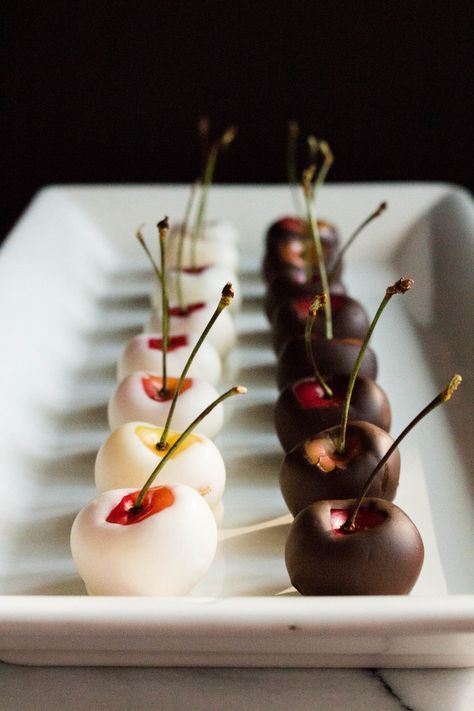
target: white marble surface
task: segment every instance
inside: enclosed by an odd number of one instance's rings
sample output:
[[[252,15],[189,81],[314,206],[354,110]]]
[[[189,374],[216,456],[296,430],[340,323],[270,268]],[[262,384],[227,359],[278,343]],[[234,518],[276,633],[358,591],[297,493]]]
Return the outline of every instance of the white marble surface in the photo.
[[[258,669],[120,668],[46,668],[0,664],[0,711],[55,711],[87,709],[91,711],[132,711],[139,709],[210,711],[236,711],[242,709],[246,711],[308,711],[313,709],[359,711],[394,711],[402,709],[416,711],[471,711],[474,707],[474,669],[375,670],[365,669]]]

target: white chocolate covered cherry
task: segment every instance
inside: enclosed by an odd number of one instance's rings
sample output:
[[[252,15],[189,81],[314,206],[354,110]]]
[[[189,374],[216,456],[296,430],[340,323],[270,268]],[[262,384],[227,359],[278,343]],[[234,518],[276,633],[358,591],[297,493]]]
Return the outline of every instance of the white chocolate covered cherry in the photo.
[[[135,371],[120,382],[112,394],[108,406],[108,418],[110,429],[113,430],[127,422],[138,421],[164,426],[178,382],[177,378],[167,377],[167,394],[162,394],[163,380],[161,376],[147,371]],[[184,431],[190,422],[194,420],[218,395],[216,389],[208,382],[195,378],[186,378],[181,386],[171,424],[175,430]],[[218,404],[200,423],[200,431],[208,437],[214,438],[222,427],[224,420],[224,412],[222,404]]]
[[[169,308],[169,334],[174,335],[189,332],[201,334],[215,310],[215,306],[210,302],[206,301],[187,304],[187,309],[183,312],[178,304],[171,304]],[[206,340],[214,346],[221,358],[225,358],[236,342],[236,330],[232,317],[226,308],[221,314],[210,330]],[[145,327],[145,332],[162,332],[162,316],[161,309],[152,309],[148,321]]]
[[[150,333],[137,335],[129,341],[118,362],[117,375],[119,382],[133,372],[146,370],[161,373],[163,365],[163,340],[160,333]],[[195,356],[188,372],[190,377],[198,377],[216,386],[220,378],[222,367],[218,353],[210,342],[204,341]],[[181,373],[189,357],[199,338],[198,333],[181,333],[169,337],[167,347],[167,372],[174,376]]]
[[[198,239],[197,238],[193,247],[191,233],[187,232],[183,238],[182,246],[181,267],[200,266],[213,264],[222,266],[232,270],[233,272],[238,273],[239,267],[238,234],[236,229],[232,223],[222,220],[216,220],[205,224]],[[178,260],[179,243],[182,225],[176,225],[171,230],[167,245],[167,262],[170,267],[178,267]]]
[[[140,492],[133,489],[117,489],[105,492],[85,506],[76,517],[71,532],[71,550],[74,561],[90,595],[125,595],[174,596],[187,594],[206,573],[214,558],[217,544],[217,528],[211,509],[195,490],[182,484],[153,487],[148,491],[138,513],[134,513],[133,507]]]
[[[163,432],[163,427],[157,427],[145,422],[129,422],[113,431],[99,449],[95,464],[95,483],[99,492],[117,488],[142,487],[165,454],[166,450],[158,451],[157,446]],[[193,487],[213,509],[220,502],[225,486],[225,465],[219,450],[211,440],[200,432],[189,435],[168,460],[156,480],[158,484],[181,483]],[[179,436],[179,432],[170,430],[167,437],[168,446],[172,446]]]
[[[167,283],[169,303],[177,303],[179,299],[177,278],[179,274],[181,293],[185,304],[205,301],[218,302],[223,287],[227,282],[232,284],[235,294],[230,307],[233,312],[238,311],[241,303],[241,291],[238,279],[234,272],[222,266],[209,264],[193,268],[184,268],[180,270],[172,269],[168,270]],[[159,286],[154,285],[152,289],[151,298],[153,308],[161,308],[161,292]]]

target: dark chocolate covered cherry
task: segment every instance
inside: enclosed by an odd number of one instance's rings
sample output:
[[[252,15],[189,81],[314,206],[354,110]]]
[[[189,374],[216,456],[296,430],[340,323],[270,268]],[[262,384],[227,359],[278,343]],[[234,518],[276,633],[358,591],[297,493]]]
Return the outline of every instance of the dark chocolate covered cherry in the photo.
[[[341,426],[336,426],[322,431],[301,442],[284,456],[279,477],[281,491],[289,509],[294,516],[311,503],[318,500],[357,497],[371,473],[393,443],[392,437],[385,431],[373,424],[362,421],[348,422],[343,453],[337,452],[341,433]],[[394,499],[398,485],[400,470],[400,454],[397,448],[378,473],[370,487],[367,495],[390,500]]]
[[[286,545],[285,560],[290,579],[295,588],[304,595],[397,595],[409,593],[418,578],[424,560],[424,549],[422,540],[417,528],[405,513],[394,504],[377,498],[365,498],[356,518],[354,530],[340,530],[357,500],[325,500],[314,503],[299,513],[291,526]]]
[[[283,449],[288,452],[301,441],[316,433],[340,423],[343,414],[345,397],[350,377],[346,375],[341,376],[334,375],[325,377],[325,382],[332,392],[332,397],[326,394],[321,384],[313,377],[306,377],[286,386],[280,393],[275,406],[275,429]],[[387,396],[380,386],[369,378],[358,376],[355,381],[349,408],[349,420],[365,420],[389,432],[391,421],[391,411]]]

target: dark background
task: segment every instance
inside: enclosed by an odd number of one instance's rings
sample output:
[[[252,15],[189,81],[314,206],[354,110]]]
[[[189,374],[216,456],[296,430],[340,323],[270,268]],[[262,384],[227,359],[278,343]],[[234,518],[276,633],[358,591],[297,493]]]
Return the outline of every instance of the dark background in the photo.
[[[256,2],[135,2],[93,3],[64,0],[55,2],[9,3],[4,7],[3,72],[3,126],[1,134],[4,182],[1,236],[6,232],[39,186],[60,182],[190,182],[200,169],[195,129],[197,117],[209,113],[216,133],[232,120],[240,126],[239,138],[218,167],[217,179],[226,182],[277,182],[285,180],[285,148],[287,119],[299,119],[303,133],[312,132],[329,140],[337,158],[329,179],[333,181],[400,180],[450,180],[472,188],[471,122],[472,2],[402,2],[275,2],[270,5]]]

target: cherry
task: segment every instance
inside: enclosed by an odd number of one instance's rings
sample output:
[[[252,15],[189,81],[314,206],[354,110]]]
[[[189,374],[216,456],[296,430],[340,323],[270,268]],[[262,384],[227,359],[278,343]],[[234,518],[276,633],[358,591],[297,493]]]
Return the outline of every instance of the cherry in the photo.
[[[285,560],[292,584],[302,595],[394,595],[407,594],[416,582],[422,567],[424,556],[423,542],[417,528],[405,513],[394,504],[377,498],[367,498],[356,516],[354,529],[347,533],[342,527],[356,500],[323,500],[313,503],[298,514],[291,527],[286,543]]]
[[[311,299],[315,293],[322,290],[321,283],[319,276],[314,274],[309,281],[304,269],[293,267],[288,267],[272,279],[267,288],[264,298],[263,304],[265,313],[270,322],[272,322],[274,313],[282,305],[293,299]],[[333,279],[330,286],[331,294],[345,294],[346,292],[344,285],[339,279]]]
[[[311,341],[311,347],[320,372],[324,375],[350,375],[357,359],[362,343],[360,339],[346,338],[341,339],[335,338],[329,340],[312,336]],[[300,379],[313,375],[313,368],[307,357],[305,336],[301,334],[289,338],[283,345],[278,355],[278,360],[276,368],[276,379],[279,390]],[[364,353],[359,374],[375,381],[377,374],[377,361],[374,351],[369,346]]]
[[[333,339],[351,338],[363,340],[369,328],[369,319],[363,306],[356,300],[346,295],[330,293],[332,317]],[[275,310],[272,320],[272,340],[274,351],[278,353],[289,338],[297,334],[304,334],[307,316],[314,294],[288,300]],[[324,337],[326,325],[324,315],[321,311],[314,324],[313,333],[317,336]]]
[[[337,498],[350,498],[357,496],[367,479],[368,475],[382,458],[394,441],[387,432],[369,422],[353,421],[347,425],[345,450],[340,454],[337,450],[341,429],[339,425],[324,430],[302,441],[286,454],[281,466],[279,477],[280,487],[285,501],[290,511],[295,515],[307,506],[317,500]],[[397,490],[400,470],[400,455],[397,449],[382,468],[371,485],[368,495],[393,501]]]
[[[343,410],[345,395],[349,381],[349,375],[331,375],[325,377],[325,381],[334,395],[329,396],[315,377],[306,377],[286,386],[279,395],[275,407],[275,427],[277,435],[284,450],[288,452],[301,441],[308,438],[314,433],[336,425],[340,422]],[[391,419],[390,406],[385,392],[370,378],[359,376],[356,380],[350,406],[349,419],[354,420],[365,420],[387,431],[390,429]]]

